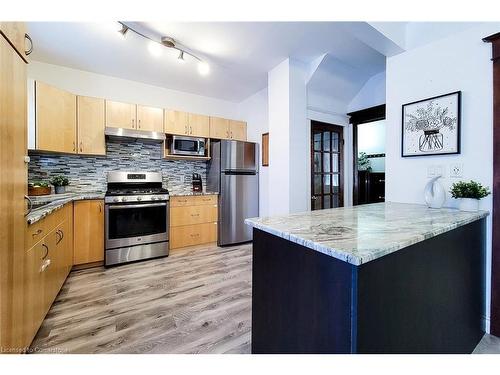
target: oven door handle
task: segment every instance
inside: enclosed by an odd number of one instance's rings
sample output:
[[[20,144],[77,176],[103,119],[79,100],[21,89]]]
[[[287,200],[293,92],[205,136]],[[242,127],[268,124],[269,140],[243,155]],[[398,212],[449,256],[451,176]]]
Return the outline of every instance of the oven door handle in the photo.
[[[141,204],[123,205],[119,205],[109,204],[108,207],[110,209],[118,209],[137,208],[157,207],[163,206],[167,207],[167,203],[165,202],[163,203],[151,203],[145,204],[147,203]]]

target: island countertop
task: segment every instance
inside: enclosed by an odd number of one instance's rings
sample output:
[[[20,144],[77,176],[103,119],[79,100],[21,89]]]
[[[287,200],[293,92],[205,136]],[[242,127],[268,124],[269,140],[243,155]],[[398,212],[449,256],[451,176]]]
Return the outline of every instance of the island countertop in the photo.
[[[305,212],[273,217],[254,218],[246,219],[245,223],[255,228],[349,263],[358,266],[409,246],[470,223],[481,219],[489,215],[488,211],[466,212],[451,208],[431,209],[424,205],[388,202]]]

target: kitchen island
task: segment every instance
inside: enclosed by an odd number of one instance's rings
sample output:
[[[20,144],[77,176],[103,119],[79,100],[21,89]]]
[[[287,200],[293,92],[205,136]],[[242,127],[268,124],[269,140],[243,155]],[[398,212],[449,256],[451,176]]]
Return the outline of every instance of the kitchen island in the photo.
[[[464,212],[448,208],[430,209],[422,205],[387,202],[360,206],[314,211],[275,217],[247,219],[246,224],[253,226],[252,353],[471,353],[483,335],[482,319],[484,299],[486,220],[487,212]]]

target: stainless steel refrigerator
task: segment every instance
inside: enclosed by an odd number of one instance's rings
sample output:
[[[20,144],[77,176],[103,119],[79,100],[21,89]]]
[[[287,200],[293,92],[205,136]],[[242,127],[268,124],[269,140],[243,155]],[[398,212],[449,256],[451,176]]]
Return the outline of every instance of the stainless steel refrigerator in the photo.
[[[207,166],[207,189],[219,192],[218,241],[218,245],[221,246],[252,241],[252,229],[243,222],[247,218],[259,216],[259,188],[258,165],[258,148],[256,143],[237,141],[221,140],[211,142],[211,159]]]

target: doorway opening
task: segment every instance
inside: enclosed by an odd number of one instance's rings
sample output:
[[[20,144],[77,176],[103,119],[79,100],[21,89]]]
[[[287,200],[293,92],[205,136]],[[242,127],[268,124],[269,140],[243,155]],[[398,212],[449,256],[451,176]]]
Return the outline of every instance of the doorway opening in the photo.
[[[341,126],[313,121],[311,123],[311,210],[316,210],[330,208],[342,207],[344,203],[343,198],[343,169],[344,157],[343,159],[344,146],[343,127]]]
[[[358,111],[349,113],[350,121],[353,126],[353,205],[381,202],[385,202],[385,105],[382,105]]]

